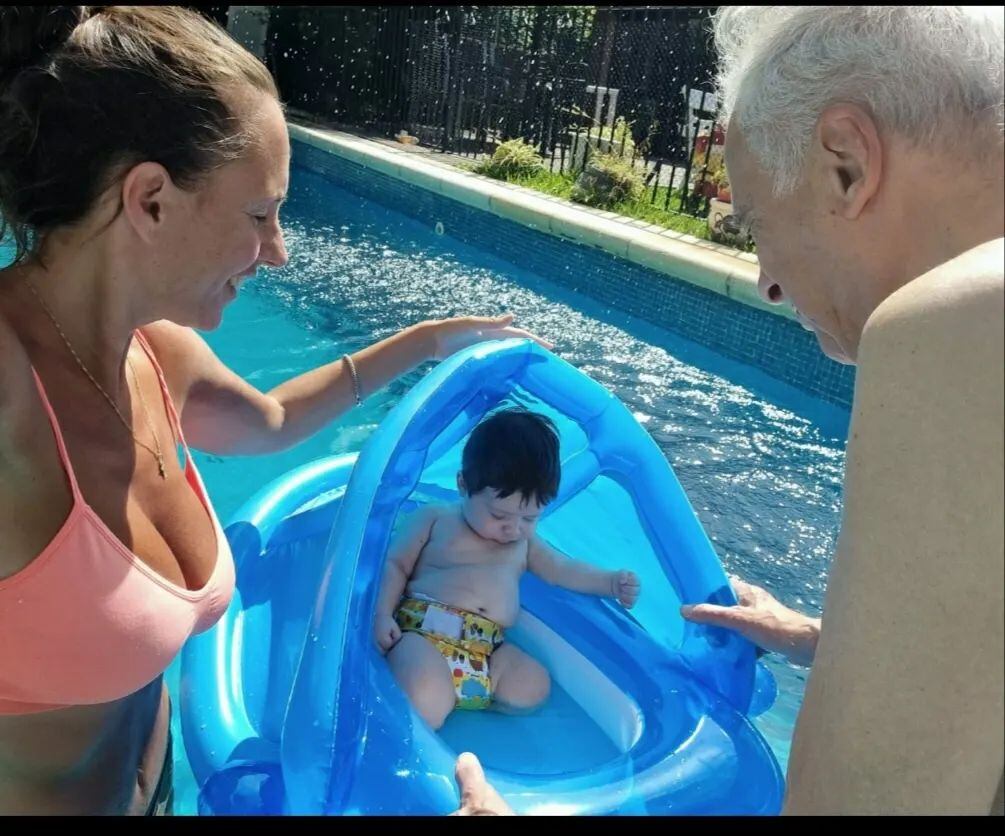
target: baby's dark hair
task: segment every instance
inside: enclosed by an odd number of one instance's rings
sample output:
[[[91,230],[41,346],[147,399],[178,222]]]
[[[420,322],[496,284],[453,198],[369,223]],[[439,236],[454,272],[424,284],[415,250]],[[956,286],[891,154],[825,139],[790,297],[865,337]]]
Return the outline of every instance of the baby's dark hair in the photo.
[[[480,423],[473,431],[464,448],[462,458],[462,475],[469,495],[476,494],[487,487],[493,488],[502,499],[518,491],[525,502],[535,499],[541,506],[551,502],[557,494],[560,481],[559,437],[554,424],[548,417],[517,407],[498,411]]]

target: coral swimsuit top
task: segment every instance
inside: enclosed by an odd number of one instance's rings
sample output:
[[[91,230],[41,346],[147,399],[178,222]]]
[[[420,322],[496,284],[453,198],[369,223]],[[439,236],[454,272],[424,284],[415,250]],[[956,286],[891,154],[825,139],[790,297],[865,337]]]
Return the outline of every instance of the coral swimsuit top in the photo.
[[[61,528],[41,554],[17,574],[0,580],[0,715],[16,715],[118,700],[144,687],[163,673],[190,635],[209,629],[225,611],[234,593],[235,573],[231,551],[187,446],[160,367],[141,333],[135,335],[156,371],[168,416],[185,453],[185,477],[212,521],[218,548],[214,571],[201,589],[189,590],[172,583],[150,568],[114,535],[81,495],[57,420],[38,375],[32,370],[72,492],[73,507]]]

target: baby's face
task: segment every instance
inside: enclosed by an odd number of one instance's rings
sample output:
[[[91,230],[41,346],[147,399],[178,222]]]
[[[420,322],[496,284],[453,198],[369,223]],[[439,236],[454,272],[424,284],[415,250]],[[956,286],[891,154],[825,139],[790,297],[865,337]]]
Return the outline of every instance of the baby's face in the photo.
[[[502,544],[506,544],[528,539],[533,536],[538,520],[543,509],[535,499],[525,502],[519,491],[501,499],[497,491],[490,486],[474,495],[464,495],[463,504],[463,513],[468,524],[479,536]]]

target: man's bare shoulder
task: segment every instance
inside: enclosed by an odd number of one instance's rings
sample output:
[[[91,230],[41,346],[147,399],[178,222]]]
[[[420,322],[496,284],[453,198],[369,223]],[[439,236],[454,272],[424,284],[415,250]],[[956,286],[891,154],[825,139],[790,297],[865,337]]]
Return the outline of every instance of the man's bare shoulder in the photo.
[[[997,239],[974,248],[914,280],[883,301],[869,319],[864,330],[859,352],[859,388],[881,387],[888,398],[901,394],[929,397],[931,407],[937,407],[941,394],[958,393],[969,395],[962,403],[945,403],[946,408],[986,408],[987,398],[1000,397],[1005,339],[1005,279],[1003,239]]]
[[[863,340],[892,326],[899,326],[903,329],[924,331],[933,327],[953,328],[964,324],[969,332],[977,328],[1000,326],[1003,320],[1003,300],[1005,293],[1005,239],[999,238],[975,247],[909,282],[881,303],[866,324]]]

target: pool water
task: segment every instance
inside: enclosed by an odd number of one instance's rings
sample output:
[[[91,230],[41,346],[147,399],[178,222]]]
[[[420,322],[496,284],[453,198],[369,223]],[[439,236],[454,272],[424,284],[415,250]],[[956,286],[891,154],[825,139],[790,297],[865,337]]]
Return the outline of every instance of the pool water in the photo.
[[[551,339],[556,353],[618,395],[657,442],[676,472],[727,571],[769,588],[785,603],[818,614],[839,522],[848,411],[815,398],[687,339],[611,309],[554,282],[435,231],[426,224],[337,187],[322,176],[295,166],[283,220],[291,262],[282,270],[262,271],[227,309],[221,328],[203,335],[222,361],[262,391],[421,320],[453,315],[515,313],[519,325]],[[411,386],[433,366],[427,363],[390,385],[311,438],[287,451],[262,457],[219,457],[195,451],[194,455],[223,524],[252,493],[295,466],[320,457],[358,450],[381,420]],[[806,672],[769,655],[765,659],[779,682],[779,698],[771,710],[755,721],[785,769],[795,715],[801,702]],[[176,813],[194,813],[197,791],[185,758],[176,711]],[[178,662],[168,670],[169,687],[178,701]]]

